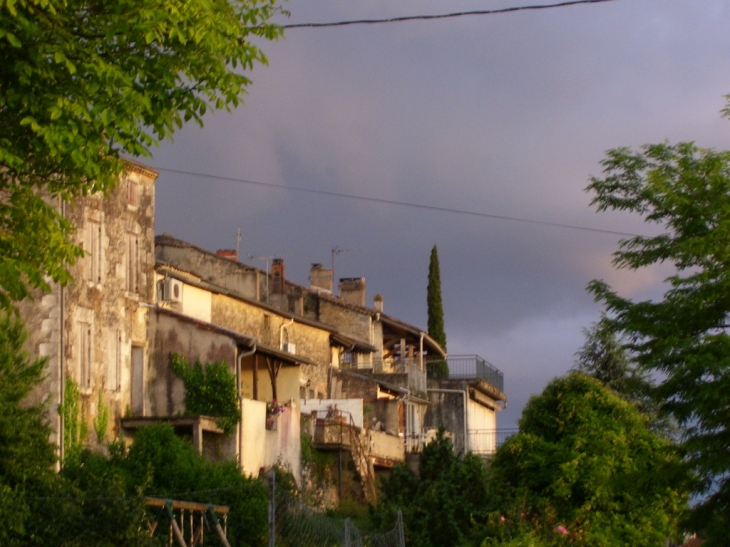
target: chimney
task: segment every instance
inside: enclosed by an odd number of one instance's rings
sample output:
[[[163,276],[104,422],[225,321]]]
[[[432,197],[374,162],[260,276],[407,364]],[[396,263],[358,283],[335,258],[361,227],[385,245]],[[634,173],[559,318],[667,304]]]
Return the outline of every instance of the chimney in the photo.
[[[285,276],[285,269],[284,260],[280,258],[275,258],[272,263],[271,280],[271,286],[270,290],[271,294],[284,294]]]
[[[366,285],[364,277],[360,277],[356,278],[341,278],[339,282],[339,297],[351,304],[363,307],[365,306],[365,299]]]
[[[332,269],[326,269],[319,263],[312,263],[310,271],[310,276],[311,288],[323,290],[332,293],[333,289],[333,273]]]
[[[234,249],[220,249],[216,251],[217,256],[231,260],[238,263],[238,252]]]
[[[376,294],[373,299],[373,308],[378,312],[383,313],[383,296],[380,294]]]

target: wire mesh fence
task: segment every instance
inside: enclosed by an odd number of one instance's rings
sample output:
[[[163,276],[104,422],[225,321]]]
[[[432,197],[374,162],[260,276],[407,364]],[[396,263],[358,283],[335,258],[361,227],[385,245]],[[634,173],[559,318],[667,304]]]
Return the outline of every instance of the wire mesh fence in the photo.
[[[386,532],[372,532],[360,530],[350,518],[336,518],[314,510],[307,506],[299,499],[276,485],[275,473],[270,475],[269,525],[269,547],[405,547],[402,513],[398,512],[398,518],[393,528]]]

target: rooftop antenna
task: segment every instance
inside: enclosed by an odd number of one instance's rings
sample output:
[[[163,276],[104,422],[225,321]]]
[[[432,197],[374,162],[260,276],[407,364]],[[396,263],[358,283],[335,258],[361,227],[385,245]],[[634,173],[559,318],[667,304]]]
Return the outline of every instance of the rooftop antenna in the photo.
[[[238,228],[237,232],[237,236],[236,241],[237,239],[236,250],[236,259],[239,260],[240,245],[242,238],[242,233],[241,228]]]
[[[249,254],[248,257],[249,260],[265,260],[266,264],[266,303],[270,302],[269,301],[269,293],[270,263],[272,259],[281,258],[288,255],[277,254],[275,255],[255,255]]]
[[[345,252],[357,252],[358,250],[357,248],[351,249],[343,249],[338,246],[336,246],[331,249],[331,264],[333,284],[336,278],[335,275],[335,256]]]

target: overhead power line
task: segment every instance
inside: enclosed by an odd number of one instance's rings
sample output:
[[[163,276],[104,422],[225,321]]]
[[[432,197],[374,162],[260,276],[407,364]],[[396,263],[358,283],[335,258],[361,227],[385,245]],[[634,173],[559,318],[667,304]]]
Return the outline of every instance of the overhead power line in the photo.
[[[510,221],[577,230],[614,235],[633,237],[640,236],[638,234],[559,223],[472,211],[446,207],[364,196],[339,192],[284,185],[280,184],[248,180],[239,178],[221,176],[175,169],[158,167],[152,167],[158,171],[200,177],[243,184],[292,191],[371,202],[448,213],[472,216],[476,217]]]
[[[342,26],[392,23],[419,20],[427,20],[453,18],[468,16],[491,15],[522,11],[530,11],[573,6],[583,4],[594,4],[615,1],[617,0],[570,0],[557,3],[519,6],[486,10],[477,10],[447,13],[443,14],[421,15],[403,16],[387,18],[373,19],[348,20],[335,22],[286,24],[280,25],[283,29],[333,27]]]

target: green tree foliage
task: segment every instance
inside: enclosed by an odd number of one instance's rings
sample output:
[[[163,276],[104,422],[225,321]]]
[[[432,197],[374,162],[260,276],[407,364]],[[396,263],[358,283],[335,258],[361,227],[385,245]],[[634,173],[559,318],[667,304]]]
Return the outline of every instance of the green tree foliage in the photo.
[[[170,355],[170,363],[173,370],[183,381],[185,388],[185,401],[186,413],[192,415],[201,415],[217,417],[216,424],[229,434],[240,420],[240,412],[238,402],[235,375],[228,370],[228,364],[224,361],[216,363],[208,363],[204,366],[197,360],[191,367],[182,355],[174,353]]]
[[[56,460],[55,447],[49,440],[51,430],[45,418],[45,408],[39,404],[30,404],[28,399],[41,380],[46,360],[30,360],[23,348],[26,336],[23,326],[16,317],[3,315],[0,321],[0,544],[10,546],[86,545],[101,546],[143,546],[148,544],[142,523],[144,507],[138,499],[130,499],[118,481],[95,469],[89,471],[86,483],[77,483],[55,473],[54,466]]]
[[[82,253],[70,240],[73,229],[55,208],[59,200],[109,189],[115,184],[124,167],[119,155],[149,156],[149,149],[191,119],[200,123],[208,107],[226,110],[237,106],[250,80],[244,73],[267,60],[250,38],[275,39],[282,31],[268,22],[277,9],[275,0],[171,0],[163,2],[147,0],[19,0],[0,3],[0,217],[0,306],[8,307],[12,301],[26,297],[32,288],[47,289],[47,277],[60,283],[71,280],[65,267]]]
[[[662,546],[675,532],[687,500],[683,492],[686,482],[682,467],[669,442],[649,431],[644,418],[634,406],[619,397],[596,380],[577,371],[552,381],[539,396],[532,397],[526,406],[519,424],[520,432],[499,448],[491,463],[490,489],[499,508],[490,518],[490,545],[531,534],[550,545],[570,544],[594,547],[624,545]]]
[[[243,476],[235,461],[210,462],[198,455],[190,443],[177,436],[169,424],[161,424],[139,430],[131,447],[126,451],[122,445],[112,445],[108,458],[86,451],[79,458],[64,469],[64,475],[80,485],[95,481],[95,477],[105,474],[123,484],[128,496],[133,498],[141,494],[151,496],[230,506],[228,537],[231,545],[250,546],[262,545],[266,536],[267,524],[267,490],[264,482]],[[206,544],[212,538],[206,535]]]
[[[54,447],[49,441],[50,429],[45,418],[45,409],[40,405],[20,405],[39,383],[46,360],[31,360],[23,349],[26,336],[22,323],[16,318],[3,314],[0,318],[0,542],[4,545],[23,545],[27,527],[35,508],[31,498],[48,492],[54,480],[53,465],[55,461]]]
[[[626,400],[635,405],[640,412],[646,416],[651,430],[667,438],[673,438],[677,432],[676,426],[670,418],[661,414],[659,406],[651,397],[653,383],[646,372],[639,369],[627,350],[609,324],[605,316],[599,321],[593,324],[591,328],[583,330],[585,343],[577,353],[576,370],[595,378]]]
[[[730,524],[730,420],[730,336],[727,331],[730,298],[730,152],[701,149],[690,143],[668,144],[644,145],[639,152],[624,148],[609,151],[603,161],[604,177],[593,179],[588,189],[595,194],[593,201],[599,211],[618,210],[637,213],[649,224],[658,228],[653,236],[638,236],[621,241],[613,263],[618,267],[633,270],[662,263],[672,265],[676,272],[666,279],[666,289],[662,299],[635,302],[618,294],[602,281],[590,282],[589,291],[607,307],[611,328],[628,338],[628,347],[641,367],[661,373],[655,396],[685,429],[684,446],[687,459],[699,476],[697,491],[703,495],[695,513],[696,526],[706,529],[709,545],[724,545]]]
[[[486,514],[488,501],[486,469],[481,459],[473,454],[461,455],[454,454],[452,441],[440,430],[436,438],[425,447],[419,458],[419,474],[415,475],[404,463],[393,468],[390,476],[382,482],[378,502],[373,511],[373,523],[382,529],[391,528],[396,519],[397,510],[402,508],[407,545],[418,547],[447,547],[467,544]]]
[[[428,334],[432,338],[446,351],[446,336],[444,324],[444,318],[441,289],[440,268],[437,247],[435,244],[431,251],[430,257],[427,290]],[[448,364],[443,360],[437,360],[428,363],[428,376],[436,378],[447,378],[449,373],[448,368]]]

